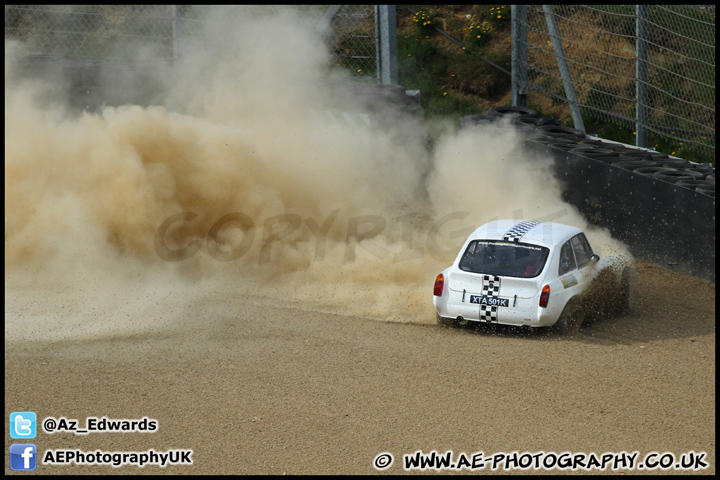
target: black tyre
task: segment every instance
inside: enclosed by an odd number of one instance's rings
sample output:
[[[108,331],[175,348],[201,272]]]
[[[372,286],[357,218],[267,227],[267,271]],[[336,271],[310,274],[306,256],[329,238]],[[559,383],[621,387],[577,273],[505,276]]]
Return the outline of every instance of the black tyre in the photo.
[[[659,152],[637,150],[635,151],[622,152],[624,156],[634,159],[636,158],[649,159],[658,162],[668,162],[668,165],[675,163],[677,164],[679,162],[676,162],[667,155]],[[679,164],[685,161],[678,159],[676,160],[680,160]]]
[[[525,115],[517,115],[512,117],[512,125],[524,134],[529,135],[533,137],[539,137],[541,136],[539,132],[537,132],[535,122],[539,120],[537,117]]]
[[[697,170],[693,168],[678,168],[679,171],[683,172],[683,174],[694,177],[697,180],[701,180],[707,175],[701,171]]]
[[[662,173],[663,172],[673,172],[678,171],[669,167],[655,166],[649,166],[647,167],[640,167],[633,170],[636,173],[651,176],[658,172]]]
[[[613,145],[596,138],[584,138],[579,141],[579,144],[584,145],[589,145],[594,146],[600,148],[606,148],[612,151],[615,151],[610,146]]]
[[[536,129],[545,135],[561,137],[566,137],[585,138],[585,133],[581,130],[573,128],[561,126],[549,125],[542,126],[538,126]]]
[[[619,159],[617,155],[607,155],[609,156],[592,157],[591,156],[592,160],[601,162],[607,164],[611,164],[615,162],[619,161]]]
[[[652,175],[654,176],[652,177],[669,182],[674,183],[681,180],[690,180],[697,179],[697,177],[689,174],[687,174],[683,171],[679,171],[675,171],[665,172],[658,172]]]
[[[612,165],[628,170],[634,170],[638,168],[645,167],[656,166],[657,164],[649,160],[642,159],[626,160],[622,155],[618,157],[619,161],[612,162]]]
[[[573,142],[571,143],[553,143],[547,144],[547,145],[566,152],[570,152],[571,150],[575,150],[577,149],[577,145]]]
[[[673,168],[686,168],[693,164],[685,160],[681,159],[668,157],[664,158],[660,157],[652,157],[652,159],[656,161],[660,164]]]
[[[523,107],[503,106],[490,108],[487,115],[496,117],[515,116],[533,116],[539,118],[538,112],[532,109]]]
[[[551,328],[558,334],[567,334],[575,331],[579,329],[579,323],[575,313],[576,309],[574,305],[570,303],[568,303],[559,317],[557,321]]]
[[[689,164],[685,166],[684,171],[690,171],[701,174],[703,179],[707,178],[709,176],[714,176],[714,170],[712,167],[701,165],[693,164]]]
[[[555,137],[546,135],[542,135],[533,140],[539,143],[546,144],[571,144],[577,147],[579,138],[575,137]]]
[[[630,275],[627,269],[624,269],[621,275],[619,286],[618,301],[617,308],[616,312],[618,316],[625,314],[629,310],[631,297],[631,286]]]
[[[685,187],[691,189],[695,189],[699,187],[701,188],[709,186],[714,186],[714,184],[706,180],[681,180],[677,182],[676,181],[676,185]]]
[[[696,188],[696,191],[712,197],[715,197],[715,190],[714,185],[712,186],[700,187]]]
[[[590,158],[599,157],[603,157],[614,154],[613,150],[602,148],[597,148],[590,145],[586,146],[577,146],[569,151],[572,153],[578,154],[578,155]]]

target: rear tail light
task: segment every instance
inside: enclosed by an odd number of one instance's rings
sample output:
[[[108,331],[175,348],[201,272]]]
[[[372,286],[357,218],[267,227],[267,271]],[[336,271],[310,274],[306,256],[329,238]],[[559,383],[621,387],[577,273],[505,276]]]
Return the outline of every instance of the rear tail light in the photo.
[[[540,307],[546,308],[548,303],[550,293],[550,289],[549,285],[545,285],[542,290],[540,297],[539,304]]]
[[[443,274],[439,274],[436,279],[435,281],[434,288],[434,295],[437,296],[441,296],[443,291],[444,282],[444,278]]]

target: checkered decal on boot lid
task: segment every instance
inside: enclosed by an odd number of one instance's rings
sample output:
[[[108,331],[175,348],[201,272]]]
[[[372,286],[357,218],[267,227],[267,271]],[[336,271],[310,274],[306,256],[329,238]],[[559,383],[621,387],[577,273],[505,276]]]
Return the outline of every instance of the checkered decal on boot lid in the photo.
[[[533,220],[529,220],[520,223],[516,225],[504,234],[503,239],[504,241],[519,242],[520,238],[533,228],[543,222]]]
[[[491,297],[499,297],[500,281],[500,276],[483,275],[483,279],[482,294]],[[480,311],[479,318],[481,321],[492,322],[497,322],[497,305],[480,305]]]

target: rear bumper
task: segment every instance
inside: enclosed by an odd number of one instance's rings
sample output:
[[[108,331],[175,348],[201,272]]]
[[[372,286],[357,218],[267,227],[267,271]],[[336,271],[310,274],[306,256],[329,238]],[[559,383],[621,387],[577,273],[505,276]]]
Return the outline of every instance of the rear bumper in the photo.
[[[460,317],[465,320],[486,323],[493,323],[517,326],[541,327],[555,325],[560,312],[556,312],[554,308],[542,308],[537,306],[537,299],[519,299],[515,308],[498,307],[496,318],[491,320],[482,317],[480,305],[465,302],[461,303],[450,303],[445,298],[434,296],[433,301],[437,314],[444,318],[458,319]]]

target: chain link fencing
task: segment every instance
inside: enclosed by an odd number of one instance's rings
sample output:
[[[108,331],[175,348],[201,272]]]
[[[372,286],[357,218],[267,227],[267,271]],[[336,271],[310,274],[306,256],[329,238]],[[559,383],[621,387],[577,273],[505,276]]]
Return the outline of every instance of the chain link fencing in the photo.
[[[554,5],[552,14],[559,33],[573,86],[587,131],[608,138],[604,132],[611,128],[627,132],[628,143],[633,143],[637,124],[636,107],[644,107],[647,112],[647,121],[641,123],[648,132],[648,147],[676,151],[684,149],[688,156],[714,158],[715,150],[715,6],[648,5],[646,25],[647,67],[646,81],[637,75],[638,39],[636,28],[638,18],[635,5]],[[548,97],[554,105],[568,104],[568,99],[553,46],[545,9],[539,5],[527,6],[527,65],[528,87]],[[638,97],[638,82],[642,82],[645,101]]]
[[[334,64],[344,68],[360,80],[375,81],[376,72],[375,5],[346,5],[338,6],[316,5],[253,6],[157,5],[5,5],[5,38],[22,41],[28,54],[121,62],[150,63],[158,59],[170,61],[178,55],[183,45],[219,49],[232,48],[232,33],[241,19],[266,17],[286,10],[296,12],[299,18],[315,28],[327,44]]]

